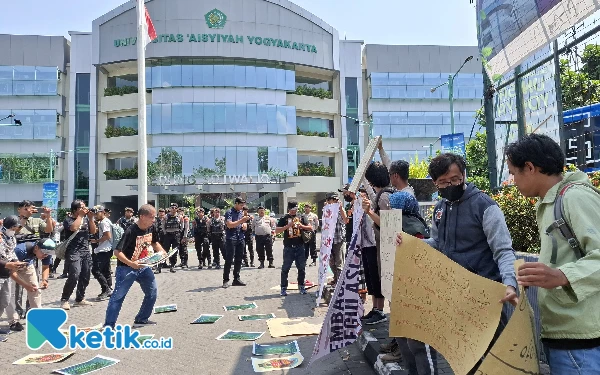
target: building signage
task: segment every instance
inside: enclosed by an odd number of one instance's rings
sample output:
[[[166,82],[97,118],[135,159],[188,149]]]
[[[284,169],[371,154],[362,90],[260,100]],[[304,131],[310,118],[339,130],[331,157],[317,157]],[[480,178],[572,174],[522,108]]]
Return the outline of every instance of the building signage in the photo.
[[[200,34],[176,34],[167,33],[160,34],[151,42],[154,43],[229,43],[237,44],[242,43],[247,43],[251,45],[292,49],[309,53],[317,53],[317,49],[315,45],[300,43],[288,40],[278,39],[262,36],[250,36],[226,34],[208,34],[204,33]],[[217,9],[215,9],[205,15],[206,22],[209,28],[214,29],[222,29],[225,25],[228,17],[222,12]],[[127,38],[114,40],[114,47],[121,47],[134,46],[137,41],[137,37],[131,37]]]
[[[150,185],[157,186],[184,185],[211,184],[260,184],[283,183],[287,183],[287,177],[283,176],[270,176],[267,174],[262,174],[258,176],[236,175],[221,175],[199,176],[186,176],[182,175],[170,176],[162,176],[150,177]]]
[[[195,43],[199,42],[206,43],[234,43],[232,44],[246,43],[254,45],[292,49],[309,53],[317,53],[317,49],[315,45],[295,42],[286,40],[255,36],[247,36],[226,34],[159,34],[152,43],[179,43],[190,42]],[[114,40],[114,47],[124,47],[136,45],[137,40],[136,36],[123,39],[118,39]]]
[[[57,214],[59,198],[59,185],[56,183],[43,183],[43,190],[42,203],[44,207],[48,207],[52,210],[51,214],[54,219],[57,219]]]

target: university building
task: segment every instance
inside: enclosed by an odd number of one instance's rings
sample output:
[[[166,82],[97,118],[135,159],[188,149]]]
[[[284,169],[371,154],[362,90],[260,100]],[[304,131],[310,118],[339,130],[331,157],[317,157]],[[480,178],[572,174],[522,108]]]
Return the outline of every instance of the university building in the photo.
[[[159,207],[187,195],[197,195],[196,205],[210,207],[243,192],[252,207],[261,204],[277,213],[283,213],[288,199],[319,202],[352,178],[372,122],[373,134],[385,137],[384,145],[394,158],[425,157],[425,146],[450,132],[447,90],[441,89],[431,95],[429,86],[436,86],[454,72],[468,55],[476,55],[477,47],[401,46],[364,45],[362,41],[340,40],[338,32],[323,20],[286,0],[152,0],[145,2],[159,37],[146,48],[146,72],[137,72],[136,1],[130,1],[93,21],[90,32],[69,32],[70,38],[1,35],[0,44],[8,53],[0,57],[0,118],[15,115],[0,122],[1,164],[0,207],[3,214],[10,213],[16,201],[27,199],[41,202],[42,184],[52,176],[60,185],[61,206],[66,206],[76,197],[120,211],[126,206],[137,206],[138,95],[146,95],[149,197]],[[482,101],[481,64],[474,60],[464,66],[455,83],[456,132],[467,132]],[[138,74],[145,74],[147,92],[137,93]],[[28,162],[38,174],[33,176],[24,174]],[[23,126],[14,126],[14,119],[21,120]],[[20,169],[13,166],[15,159],[21,162]]]

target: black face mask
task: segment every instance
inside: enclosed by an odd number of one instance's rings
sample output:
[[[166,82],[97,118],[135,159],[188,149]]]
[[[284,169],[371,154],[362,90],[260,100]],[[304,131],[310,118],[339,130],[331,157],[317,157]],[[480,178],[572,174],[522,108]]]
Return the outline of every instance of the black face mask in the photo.
[[[465,191],[464,188],[465,185],[463,181],[461,184],[457,185],[451,185],[445,188],[439,189],[439,192],[441,197],[446,199],[451,202],[458,201],[463,195]]]
[[[353,198],[350,196],[349,195],[345,195],[344,198],[345,202],[349,203],[353,202]]]

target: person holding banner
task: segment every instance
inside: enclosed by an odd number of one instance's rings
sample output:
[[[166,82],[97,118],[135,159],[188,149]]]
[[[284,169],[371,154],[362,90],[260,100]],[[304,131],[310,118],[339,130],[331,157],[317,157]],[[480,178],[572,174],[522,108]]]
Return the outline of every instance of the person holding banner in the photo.
[[[498,303],[511,303],[514,307],[518,305],[517,282],[514,268],[515,256],[510,235],[502,212],[496,202],[471,183],[466,183],[466,162],[462,156],[448,153],[442,154],[431,160],[429,167],[429,173],[439,191],[442,200],[435,205],[430,238],[423,241],[471,272],[483,277],[502,283],[506,286],[505,296]],[[508,318],[503,309],[497,330],[488,349],[491,348],[508,322]],[[401,247],[402,235],[398,234],[396,244]],[[481,361],[468,373],[474,374]]]
[[[538,287],[538,300],[542,322],[541,335],[546,356],[552,375],[597,374],[600,370],[600,322],[597,317],[600,306],[600,237],[597,232],[600,219],[600,192],[583,172],[563,173],[565,166],[565,155],[560,145],[545,135],[531,134],[508,146],[506,152],[509,173],[514,176],[514,183],[525,197],[539,197],[536,217],[541,240],[540,262],[527,262],[519,267],[517,281],[524,287]]]

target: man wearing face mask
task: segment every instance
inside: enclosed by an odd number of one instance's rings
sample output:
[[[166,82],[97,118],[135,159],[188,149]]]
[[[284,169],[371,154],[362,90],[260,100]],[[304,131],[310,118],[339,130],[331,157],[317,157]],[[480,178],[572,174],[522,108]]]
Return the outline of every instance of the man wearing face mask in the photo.
[[[495,202],[471,183],[465,183],[466,164],[464,158],[458,155],[447,153],[442,154],[431,160],[429,167],[429,173],[438,189],[442,199],[434,208],[431,232],[431,238],[425,240],[428,244],[473,273],[504,284],[506,288],[505,296],[500,302],[507,302],[516,307],[518,300],[516,291],[517,283],[514,268],[515,256],[510,235],[502,212]],[[498,328],[490,347],[495,341],[507,323],[508,319],[503,310]],[[401,244],[401,236],[399,236],[396,244]],[[474,374],[474,369],[468,374]]]

